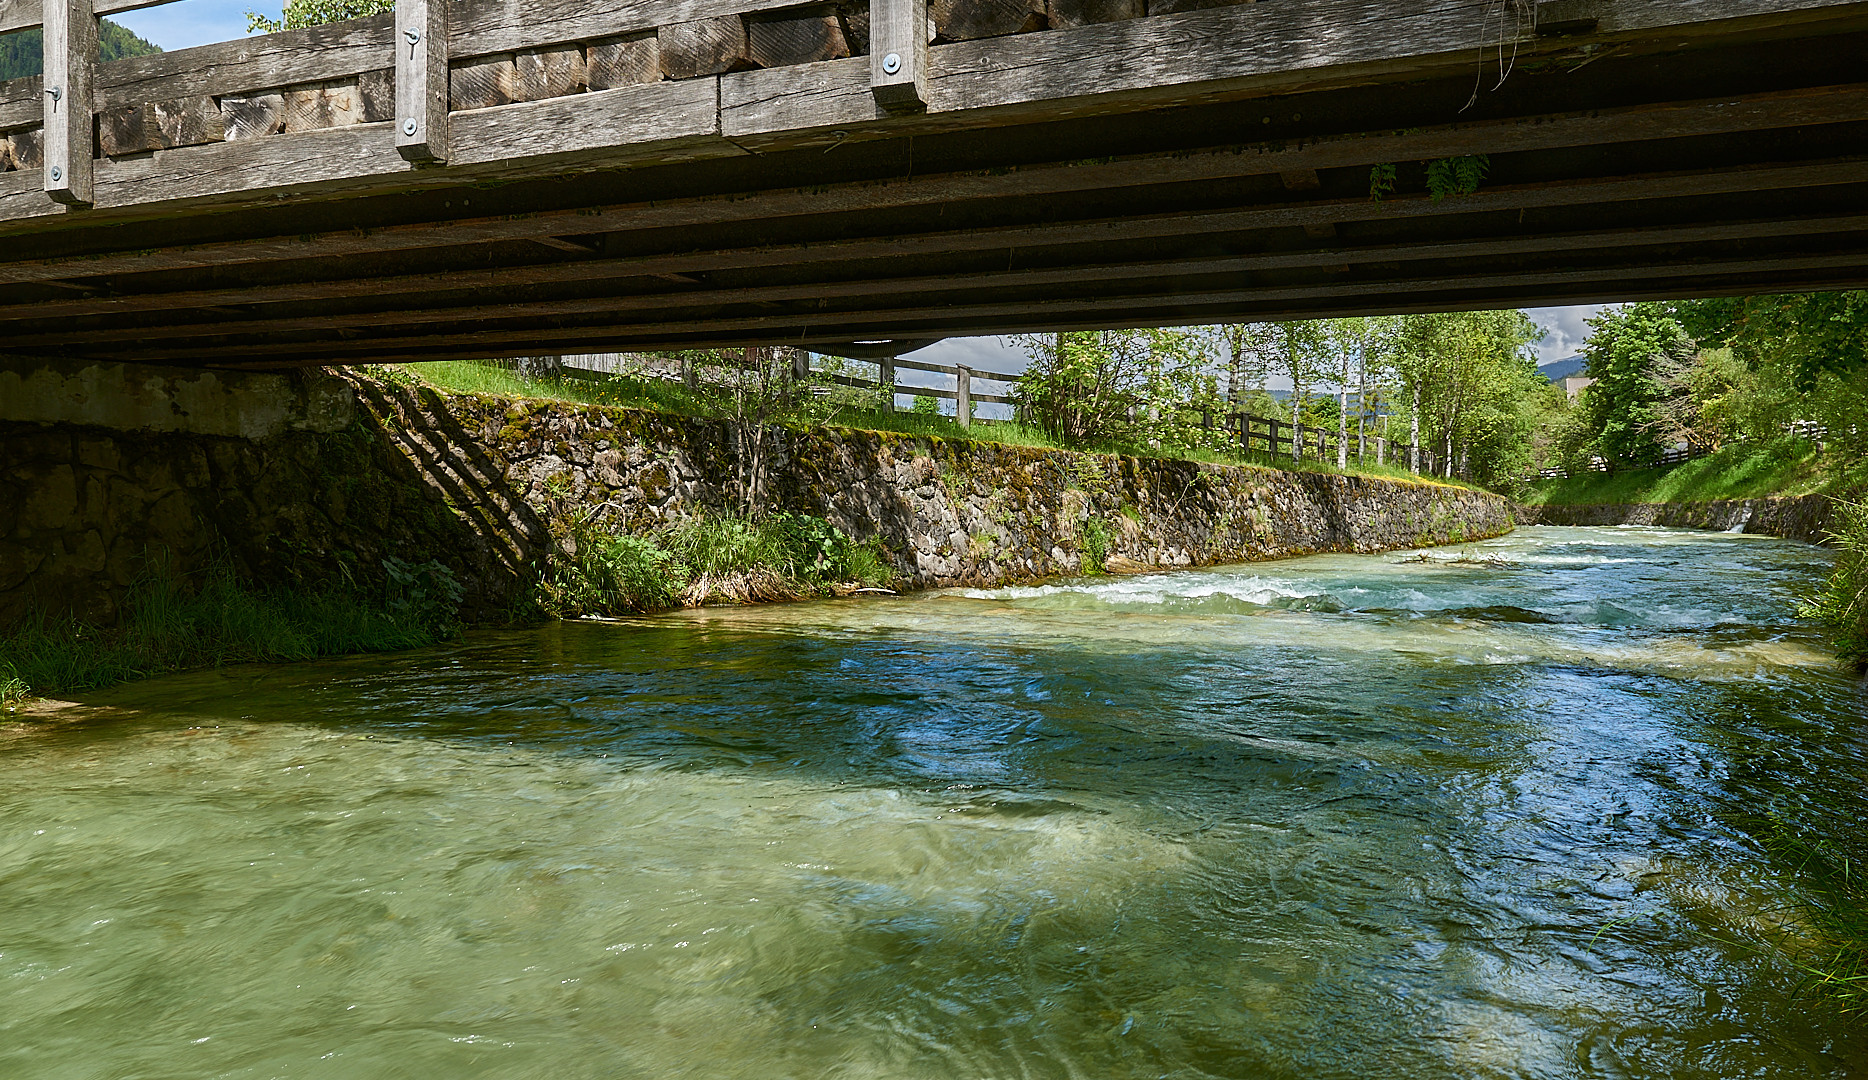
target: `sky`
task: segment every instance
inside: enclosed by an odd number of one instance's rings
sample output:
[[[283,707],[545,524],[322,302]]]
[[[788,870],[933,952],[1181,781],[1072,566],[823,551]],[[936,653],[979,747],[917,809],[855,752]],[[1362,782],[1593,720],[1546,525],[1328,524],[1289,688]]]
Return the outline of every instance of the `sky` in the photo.
[[[166,51],[243,38],[247,32],[246,11],[253,10],[274,18],[279,17],[282,5],[279,0],[184,0],[164,6],[116,14],[109,18]]]

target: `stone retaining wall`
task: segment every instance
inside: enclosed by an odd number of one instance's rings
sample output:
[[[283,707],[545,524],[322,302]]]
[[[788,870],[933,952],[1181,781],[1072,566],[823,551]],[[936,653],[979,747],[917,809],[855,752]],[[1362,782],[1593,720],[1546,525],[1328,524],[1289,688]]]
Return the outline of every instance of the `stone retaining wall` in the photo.
[[[355,417],[339,431],[284,425],[265,437],[0,420],[0,479],[11,497],[0,501],[0,626],[36,610],[68,611],[101,624],[115,620],[125,591],[156,557],[189,574],[221,562],[252,582],[285,584],[381,583],[383,558],[441,559],[467,584],[470,618],[499,619],[554,552],[573,544],[574,523],[593,514],[633,531],[726,507],[736,461],[732,427],[723,422],[561,403],[463,396],[343,375],[306,380],[305,393],[329,414]],[[1026,581],[1081,570],[1087,529],[1106,532],[1112,566],[1193,566],[1331,551],[1372,551],[1472,540],[1511,530],[1511,506],[1504,498],[1458,487],[1037,449],[838,429],[776,432],[768,499],[774,508],[823,515],[857,538],[876,537],[907,588]]]
[[[1825,541],[1831,510],[1831,501],[1825,494],[1734,500],[1664,503],[1619,503],[1574,505],[1514,506],[1514,513],[1519,524],[1579,525],[1605,525],[1636,524],[1770,535],[1818,543]]]

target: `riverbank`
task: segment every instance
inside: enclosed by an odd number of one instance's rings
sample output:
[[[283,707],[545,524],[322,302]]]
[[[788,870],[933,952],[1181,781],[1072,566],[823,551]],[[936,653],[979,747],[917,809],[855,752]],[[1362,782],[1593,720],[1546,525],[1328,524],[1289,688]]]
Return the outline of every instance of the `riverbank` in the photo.
[[[1833,517],[1833,500],[1827,494],[1663,503],[1516,504],[1513,511],[1518,525],[1602,526],[1632,524],[1768,535],[1818,544],[1825,542]]]

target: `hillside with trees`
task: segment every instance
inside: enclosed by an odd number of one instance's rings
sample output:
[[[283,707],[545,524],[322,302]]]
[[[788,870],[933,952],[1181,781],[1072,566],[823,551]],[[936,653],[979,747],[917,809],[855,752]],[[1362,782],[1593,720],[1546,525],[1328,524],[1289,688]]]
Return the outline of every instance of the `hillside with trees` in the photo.
[[[0,81],[33,76],[42,73],[43,51],[41,31],[34,29],[0,36]],[[160,48],[106,18],[99,24],[99,58],[104,62],[160,52]]]

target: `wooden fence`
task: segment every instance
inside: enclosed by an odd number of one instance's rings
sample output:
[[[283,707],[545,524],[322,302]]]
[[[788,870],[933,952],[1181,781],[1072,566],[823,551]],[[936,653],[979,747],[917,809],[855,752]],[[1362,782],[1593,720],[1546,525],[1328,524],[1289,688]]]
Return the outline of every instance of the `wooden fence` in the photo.
[[[1708,456],[1718,450],[1716,446],[1687,444],[1665,450],[1655,458],[1638,462],[1617,462],[1598,456],[1592,456],[1586,464],[1575,470],[1552,467],[1540,470],[1534,475],[1541,479],[1569,478],[1583,472],[1610,473],[1621,470],[1671,467]],[[1829,431],[1824,425],[1811,421],[1792,421],[1784,425],[1785,432],[1815,442],[1819,448],[1825,446]]]

